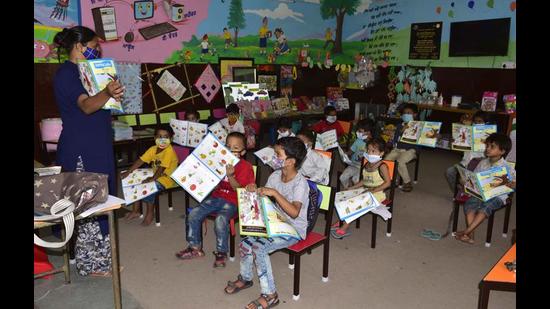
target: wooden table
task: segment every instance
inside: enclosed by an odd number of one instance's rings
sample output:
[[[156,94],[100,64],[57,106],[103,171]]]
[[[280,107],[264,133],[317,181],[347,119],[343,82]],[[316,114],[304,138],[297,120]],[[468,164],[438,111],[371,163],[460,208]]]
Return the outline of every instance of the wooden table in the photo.
[[[122,308],[121,301],[120,267],[119,265],[117,229],[116,221],[114,211],[122,206],[121,204],[117,204],[86,217],[87,218],[93,216],[108,214],[110,236],[112,267],[112,276],[114,299],[115,308],[118,309]],[[57,273],[64,272],[65,276],[65,282],[70,284],[70,273],[69,262],[68,243],[63,248],[64,263],[62,267],[54,269],[50,271],[34,275],[34,279]],[[38,229],[55,225],[60,223],[63,221],[55,222],[34,221],[34,229]],[[76,221],[84,218],[78,217],[74,220]],[[62,235],[63,233],[63,239],[65,237],[63,228]],[[72,235],[75,237],[76,233]]]
[[[508,270],[504,263],[506,262],[510,262],[516,259],[516,244],[514,244],[501,258],[492,268],[480,282],[479,285],[479,290],[478,309],[488,309],[489,294],[491,290],[508,291],[516,292],[516,273]]]

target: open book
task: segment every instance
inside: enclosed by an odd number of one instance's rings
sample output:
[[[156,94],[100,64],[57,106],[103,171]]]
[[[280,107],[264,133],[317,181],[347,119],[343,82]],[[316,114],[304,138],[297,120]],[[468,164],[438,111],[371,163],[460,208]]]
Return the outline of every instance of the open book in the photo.
[[[268,165],[273,168],[272,164],[272,160],[276,157],[276,154],[273,148],[268,146],[261,149],[253,153],[265,164]]]
[[[134,202],[142,199],[159,191],[154,181],[143,183],[143,180],[154,175],[152,168],[144,168],[142,169],[137,169],[131,172],[126,178],[122,179],[122,186],[124,197],[126,204],[130,204]]]
[[[439,133],[441,126],[441,122],[415,121],[410,121],[407,126],[402,135],[400,141],[405,143],[422,145],[423,146],[427,146],[435,148],[437,140],[437,136]]]
[[[243,188],[237,189],[239,218],[239,230],[241,235],[245,235],[267,237],[286,236],[301,239],[298,233],[290,224],[286,222],[286,218],[275,205],[268,196],[259,196],[254,192],[249,192]]]
[[[207,133],[208,126],[205,124],[187,121],[174,119],[170,119],[170,125],[174,131],[173,142],[182,146],[195,147],[200,143],[203,138]]]
[[[344,163],[348,165],[360,168],[361,166],[361,162],[356,162],[351,160],[350,158],[344,151],[340,146],[338,146],[338,150],[341,158]]]
[[[314,149],[325,150],[326,150],[334,148],[339,146],[336,131],[337,130],[333,129],[320,134],[317,134],[317,136]]]
[[[94,96],[105,88],[109,82],[116,79],[117,71],[113,59],[103,58],[104,59],[85,60],[79,61],[78,64],[81,82],[90,96]],[[111,97],[104,105],[102,109],[111,109],[123,112],[122,104]]]
[[[514,190],[503,184],[501,176],[506,176],[510,180],[512,179],[510,171],[507,166],[499,166],[493,167],[487,170],[476,173],[468,170],[462,166],[458,166],[458,169],[460,176],[465,182],[464,188],[466,193],[483,201],[486,201],[494,197],[513,192]]]
[[[241,160],[233,155],[230,150],[210,132],[206,136],[190,155],[186,158],[170,176],[184,189],[194,198],[201,203],[226,175],[226,165],[231,164],[234,166]]]
[[[485,139],[491,134],[497,131],[497,125],[477,125],[469,126],[456,123],[452,123],[452,134],[453,138],[452,149],[460,151],[468,151],[483,152],[485,149]]]
[[[342,220],[349,224],[351,222],[365,214],[377,208],[381,205],[371,192],[367,191],[363,188],[359,188],[359,189],[337,192],[335,196],[335,207],[341,220]]]
[[[208,127],[208,130],[213,133],[216,138],[221,141],[223,141],[223,144],[225,144],[228,133],[224,126],[219,121]]]

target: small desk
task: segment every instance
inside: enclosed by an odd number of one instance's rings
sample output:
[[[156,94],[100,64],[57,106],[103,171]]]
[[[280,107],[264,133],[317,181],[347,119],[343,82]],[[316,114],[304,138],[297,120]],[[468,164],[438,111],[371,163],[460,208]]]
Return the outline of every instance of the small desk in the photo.
[[[112,277],[115,309],[122,309],[120,275],[118,249],[117,226],[116,224],[114,210],[121,208],[121,203],[102,210],[87,217],[86,218],[93,216],[108,214],[112,260]],[[36,279],[47,275],[64,272],[65,276],[65,282],[70,284],[70,279],[69,256],[67,246],[66,244],[63,248],[64,265],[62,267],[54,269],[50,271],[34,275],[34,279]],[[38,229],[62,223],[60,222],[52,222],[34,221],[34,229]],[[83,219],[76,217],[75,221]],[[76,237],[74,233],[72,237]],[[63,233],[64,235],[64,228]]]
[[[516,290],[516,273],[509,271],[504,264],[505,262],[512,261],[516,258],[516,244],[514,244],[501,258],[492,268],[483,279],[479,282],[479,290],[478,309],[487,309],[488,307],[489,296],[490,290],[508,291],[515,292]]]

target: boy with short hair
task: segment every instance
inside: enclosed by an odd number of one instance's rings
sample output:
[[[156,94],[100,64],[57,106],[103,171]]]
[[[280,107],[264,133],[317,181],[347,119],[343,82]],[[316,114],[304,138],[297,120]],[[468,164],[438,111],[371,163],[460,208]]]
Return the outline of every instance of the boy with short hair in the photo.
[[[367,119],[362,119],[357,124],[356,134],[357,138],[356,139],[348,151],[348,155],[352,154],[351,155],[350,160],[357,163],[357,166],[351,165],[347,166],[342,173],[339,180],[340,180],[342,184],[344,189],[345,189],[355,184],[359,181],[360,175],[360,167],[362,164],[363,159],[363,155],[367,149],[367,144],[370,139],[372,139],[374,127],[371,121]]]
[[[325,119],[323,119],[318,122],[311,127],[313,131],[319,134],[336,128],[336,132],[338,139],[345,134],[343,129],[337,121],[337,112],[334,106],[329,105],[324,108]]]
[[[214,267],[225,267],[225,262],[227,257],[229,230],[229,221],[237,212],[237,196],[236,189],[255,183],[255,178],[253,169],[251,164],[243,159],[246,152],[246,139],[243,133],[233,132],[228,135],[226,140],[227,146],[233,154],[242,159],[234,166],[226,164],[226,178],[220,182],[211,195],[191,211],[188,216],[188,223],[186,237],[188,244],[188,248],[176,253],[177,257],[184,260],[205,256],[202,248],[201,224],[207,216],[213,213],[217,214],[215,222],[216,246]]]
[[[292,122],[287,118],[280,118],[278,122],[277,133],[278,133],[277,140],[283,137],[295,137],[294,131],[293,133],[292,130]]]
[[[415,159],[419,146],[400,142],[399,140],[408,123],[416,119],[418,113],[418,109],[416,105],[411,103],[404,104],[401,114],[402,124],[398,125],[393,143],[395,147],[384,159],[398,162],[398,172],[403,181],[402,191],[407,192],[411,192],[413,189],[412,182],[408,172],[407,163]]]
[[[492,198],[485,202],[475,197],[471,197],[464,203],[464,211],[467,223],[467,228],[462,231],[456,232],[455,237],[456,239],[470,244],[474,244],[474,230],[482,223],[484,219],[489,217],[497,210],[504,206],[508,197],[508,193]],[[514,189],[516,185],[516,180],[515,169],[504,159],[510,150],[512,143],[510,138],[504,134],[500,133],[493,133],[485,140],[486,148],[484,152],[486,158],[481,160],[476,167],[474,172],[480,172],[498,166],[507,166],[513,179],[508,179],[506,175],[501,176],[502,184]],[[461,178],[461,183],[464,181]]]
[[[226,109],[227,117],[220,120],[220,124],[226,129],[228,133],[236,132],[245,133],[244,124],[239,120],[240,114],[240,109],[237,104],[233,103],[227,106]]]

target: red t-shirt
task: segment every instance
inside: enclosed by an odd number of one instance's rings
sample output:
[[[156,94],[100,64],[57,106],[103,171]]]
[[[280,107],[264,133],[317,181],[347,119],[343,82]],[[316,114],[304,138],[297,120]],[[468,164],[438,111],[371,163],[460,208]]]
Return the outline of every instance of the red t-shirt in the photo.
[[[251,164],[245,160],[241,158],[239,162],[235,167],[235,178],[239,184],[243,187],[247,186],[248,184],[255,183],[255,178],[253,168]],[[212,192],[211,197],[221,198],[235,205],[238,203],[237,198],[237,193],[232,187],[226,176],[218,185],[214,191]]]
[[[317,133],[323,133],[330,130],[335,129],[336,129],[336,133],[338,138],[340,138],[344,133],[344,131],[340,124],[337,121],[331,124],[329,123],[324,119],[318,122],[312,126],[313,131]]]

